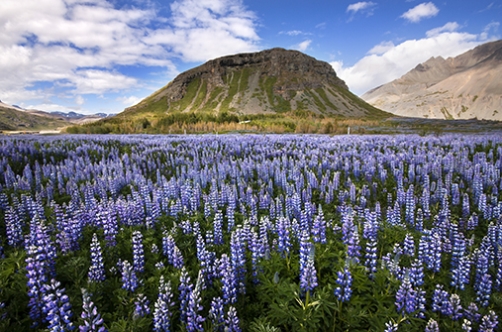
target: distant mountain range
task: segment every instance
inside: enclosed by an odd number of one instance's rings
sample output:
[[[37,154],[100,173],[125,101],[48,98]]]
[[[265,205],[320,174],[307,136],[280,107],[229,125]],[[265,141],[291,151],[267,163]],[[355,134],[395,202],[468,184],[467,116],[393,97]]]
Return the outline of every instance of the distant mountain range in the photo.
[[[363,95],[362,99],[376,107],[397,115],[412,117],[447,119],[476,119],[502,120],[502,40],[486,43],[456,57],[445,59],[441,57],[434,57],[423,63],[418,65],[400,78],[371,90]]]
[[[109,116],[106,114],[100,113],[92,115],[86,115],[73,112],[48,112],[30,109],[24,109],[16,105],[10,105],[0,101],[0,131],[24,131],[29,132],[45,130],[56,130],[73,125],[94,122]]]

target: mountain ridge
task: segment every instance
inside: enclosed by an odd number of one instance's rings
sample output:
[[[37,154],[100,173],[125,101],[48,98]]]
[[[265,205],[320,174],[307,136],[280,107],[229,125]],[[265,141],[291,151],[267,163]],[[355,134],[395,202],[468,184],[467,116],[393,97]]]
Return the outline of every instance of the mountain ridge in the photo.
[[[0,100],[0,131],[24,131],[28,132],[48,130],[59,130],[72,125],[81,124],[97,121],[107,116],[106,114],[100,113],[90,115],[86,115],[74,112],[49,112],[33,109],[24,109],[16,105],[10,105],[5,103]]]
[[[378,111],[350,93],[345,82],[338,77],[332,66],[298,51],[275,48],[254,53],[245,53],[227,56],[214,59],[180,74],[167,85],[146,98],[138,104],[126,109],[124,114],[142,110],[164,99],[164,112],[217,111],[232,112],[238,114],[247,114],[285,112],[297,110],[303,110],[319,114],[333,114],[343,116],[361,116]]]
[[[494,120],[502,120],[502,59],[502,40],[482,44],[460,55],[451,58],[433,57],[418,65],[398,79],[370,90],[360,97],[372,105],[397,115],[417,117],[454,119],[465,119],[474,118]]]

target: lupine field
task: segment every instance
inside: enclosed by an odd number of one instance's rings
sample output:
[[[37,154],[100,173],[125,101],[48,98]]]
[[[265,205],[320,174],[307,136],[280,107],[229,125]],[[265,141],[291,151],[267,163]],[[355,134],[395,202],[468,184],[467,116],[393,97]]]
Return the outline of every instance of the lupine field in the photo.
[[[177,136],[24,136],[0,138],[0,331],[427,331],[497,331],[502,313],[502,199],[502,136],[481,135],[407,136],[225,135]]]

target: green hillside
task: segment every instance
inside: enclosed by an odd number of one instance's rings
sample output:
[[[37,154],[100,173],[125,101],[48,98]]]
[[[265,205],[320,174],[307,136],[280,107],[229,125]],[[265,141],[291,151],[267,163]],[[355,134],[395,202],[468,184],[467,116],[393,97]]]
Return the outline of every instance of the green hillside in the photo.
[[[37,115],[22,111],[0,106],[0,131],[20,131],[33,132],[43,130],[54,130],[62,128],[69,125],[67,121],[53,117],[48,117]]]
[[[113,117],[80,127],[70,128],[69,132],[100,133],[156,133],[230,131],[305,132],[330,132],[336,129],[336,122],[375,121],[387,118],[391,115],[368,104],[350,92],[344,82],[339,79],[331,66],[299,52],[280,49],[273,49],[257,53],[242,54],[215,59],[181,74],[170,83],[136,105]]]

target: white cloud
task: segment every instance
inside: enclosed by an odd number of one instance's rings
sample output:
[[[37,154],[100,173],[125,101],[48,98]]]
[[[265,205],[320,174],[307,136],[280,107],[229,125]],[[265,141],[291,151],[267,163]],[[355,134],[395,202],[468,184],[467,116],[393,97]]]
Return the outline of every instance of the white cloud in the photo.
[[[172,18],[172,28],[154,31],[143,40],[151,45],[163,45],[169,47],[174,54],[186,61],[205,61],[219,56],[236,53],[254,51],[258,49],[257,44],[259,38],[255,30],[255,14],[246,9],[241,0],[179,0],[171,4]]]
[[[82,70],[77,72],[77,76],[73,77],[76,87],[76,91],[83,94],[100,94],[106,92],[123,90],[131,87],[137,84],[137,80],[133,78],[117,73],[99,70]]]
[[[370,2],[358,2],[356,3],[350,4],[347,8],[347,12],[356,12],[370,8],[376,5],[376,3]]]
[[[306,40],[300,43],[295,47],[293,47],[299,51],[303,52],[307,50],[307,49],[310,45],[312,41],[313,40]]]
[[[134,96],[131,96],[127,97],[123,97],[117,98],[117,101],[121,102],[123,104],[127,107],[135,105],[140,102],[143,98],[138,97]]]
[[[27,100],[64,93],[73,99],[77,95],[89,93],[98,95],[110,91],[118,91],[146,83],[118,71],[120,66],[143,66],[162,67],[171,73],[177,72],[173,59],[177,58],[187,62],[198,61],[233,53],[256,50],[259,39],[255,26],[256,16],[244,6],[242,0],[178,0],[171,3],[171,17],[161,17],[153,6],[133,6],[117,7],[116,1],[98,0],[23,0],[22,7],[17,0],[0,0],[0,90],[2,99],[19,104]],[[44,91],[32,91],[39,82],[44,82]]]
[[[24,108],[28,109],[37,110],[42,110],[48,112],[53,112],[57,111],[64,112],[74,111],[78,111],[82,110],[78,107],[69,107],[53,103],[47,103],[31,104]]]
[[[304,32],[299,30],[292,30],[288,31],[282,31],[278,34],[285,34],[289,36],[307,35],[311,35],[311,33]]]
[[[384,41],[370,49],[369,54],[383,54],[388,51],[395,47],[394,43],[391,41]]]
[[[401,16],[403,18],[413,23],[417,23],[418,22],[424,18],[427,18],[435,16],[439,13],[439,9],[431,2],[426,2],[428,3],[422,3],[410,9]]]
[[[498,22],[491,22],[485,27],[481,36],[482,39],[487,39],[489,35],[489,34],[492,30],[494,34],[498,32],[498,28],[500,25],[500,23]]]
[[[80,95],[79,95],[75,97],[75,103],[80,106],[84,104],[85,103],[85,99]]]
[[[426,36],[428,37],[432,37],[442,33],[445,32],[450,32],[457,31],[460,27],[460,25],[456,22],[449,22],[444,25],[444,26],[432,29],[426,32]]]
[[[367,55],[352,66],[346,66],[342,61],[335,61],[331,63],[336,72],[347,84],[352,91],[357,94],[362,94],[367,91],[378,86],[389,82],[400,77],[420,63],[424,62],[433,56],[441,56],[445,58],[455,56],[465,52],[488,40],[497,38],[483,36],[483,33],[478,34],[474,34],[451,31],[443,28],[443,32],[439,32],[434,34],[428,34],[426,38],[408,40],[396,45],[390,42],[384,42],[372,48]],[[452,27],[456,24],[449,24]]]

